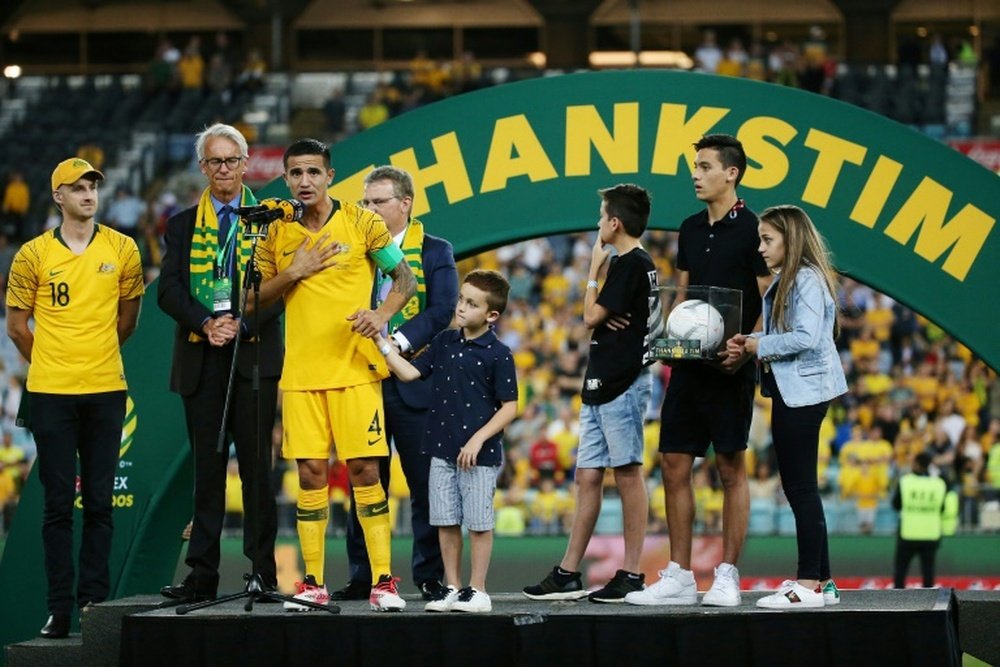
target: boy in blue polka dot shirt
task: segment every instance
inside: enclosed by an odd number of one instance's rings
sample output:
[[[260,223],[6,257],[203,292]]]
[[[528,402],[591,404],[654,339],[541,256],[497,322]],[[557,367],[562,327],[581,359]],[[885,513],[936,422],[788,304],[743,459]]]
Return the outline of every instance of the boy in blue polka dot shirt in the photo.
[[[501,441],[502,431],[517,415],[517,384],[512,351],[498,339],[492,327],[506,307],[509,282],[497,271],[477,270],[468,273],[461,286],[455,316],[459,328],[442,331],[421,354],[407,362],[380,334],[374,339],[393,373],[404,382],[432,375],[433,391],[422,448],[432,457],[429,481],[431,525],[437,526],[448,586],[424,606],[427,611],[490,612],[492,607],[484,585],[492,549],[494,520],[493,498],[503,456]],[[461,588],[462,525],[468,529],[471,545],[471,585]]]

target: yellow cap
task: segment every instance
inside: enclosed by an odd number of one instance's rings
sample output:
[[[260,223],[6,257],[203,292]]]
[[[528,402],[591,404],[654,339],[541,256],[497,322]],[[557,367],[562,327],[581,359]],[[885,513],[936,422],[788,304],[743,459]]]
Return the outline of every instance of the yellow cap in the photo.
[[[53,172],[51,178],[51,185],[53,191],[57,190],[61,185],[74,183],[85,175],[93,175],[99,180],[104,180],[104,175],[87,161],[77,157],[73,157],[59,163]]]

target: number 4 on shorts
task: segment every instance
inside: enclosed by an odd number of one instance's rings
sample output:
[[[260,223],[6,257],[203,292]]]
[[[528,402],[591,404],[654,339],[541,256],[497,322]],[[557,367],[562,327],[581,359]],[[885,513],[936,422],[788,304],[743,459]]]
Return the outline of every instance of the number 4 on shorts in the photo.
[[[369,446],[373,445],[381,439],[382,435],[382,428],[380,422],[380,415],[378,410],[376,410],[370,423],[368,430],[369,434],[375,433],[374,438],[370,436],[368,442]]]

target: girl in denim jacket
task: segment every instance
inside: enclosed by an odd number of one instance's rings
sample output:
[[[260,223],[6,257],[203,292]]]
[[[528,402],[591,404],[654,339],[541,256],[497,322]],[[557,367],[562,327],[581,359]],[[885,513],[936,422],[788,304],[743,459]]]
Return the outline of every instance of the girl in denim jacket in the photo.
[[[778,276],[763,297],[764,332],[747,335],[738,334],[726,343],[729,355],[754,354],[759,361],[762,393],[772,398],[772,437],[782,485],[795,517],[798,549],[797,579],[785,581],[776,593],[759,599],[756,606],[774,609],[796,609],[820,607],[839,603],[840,596],[830,572],[826,525],[817,482],[818,432],[831,400],[847,391],[846,380],[834,342],[838,330],[835,277],[824,241],[805,212],[794,205],[770,207],[761,214],[758,230],[761,241],[758,249],[770,270]]]

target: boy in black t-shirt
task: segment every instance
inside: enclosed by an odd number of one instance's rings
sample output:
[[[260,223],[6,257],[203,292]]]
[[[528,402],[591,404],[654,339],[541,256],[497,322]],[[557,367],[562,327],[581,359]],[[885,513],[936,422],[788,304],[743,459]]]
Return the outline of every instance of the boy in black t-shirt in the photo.
[[[537,585],[524,588],[524,594],[531,599],[544,600],[589,598],[592,602],[621,603],[629,592],[642,590],[644,579],[638,568],[645,534],[648,507],[643,475],[643,418],[651,391],[650,376],[645,370],[650,329],[662,326],[655,265],[638,240],[648,225],[650,198],[644,189],[630,183],[599,191],[601,198],[599,236],[594,245],[584,304],[584,323],[593,331],[583,389],[576,480],[578,486],[577,509],[564,559]],[[604,588],[587,595],[578,570],[600,511],[604,469],[611,466],[622,503],[625,550],[624,565]],[[604,277],[604,285],[599,291],[598,280]],[[618,254],[611,259],[612,247]]]

